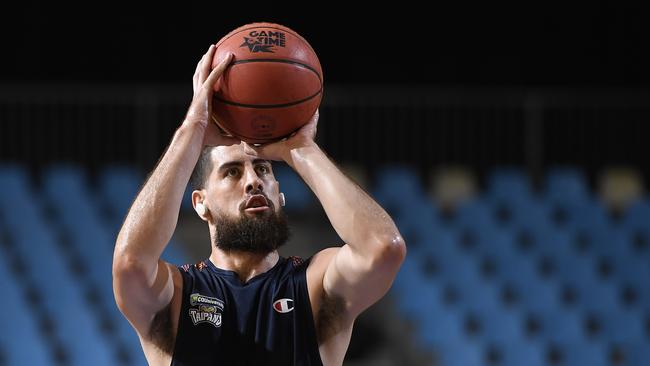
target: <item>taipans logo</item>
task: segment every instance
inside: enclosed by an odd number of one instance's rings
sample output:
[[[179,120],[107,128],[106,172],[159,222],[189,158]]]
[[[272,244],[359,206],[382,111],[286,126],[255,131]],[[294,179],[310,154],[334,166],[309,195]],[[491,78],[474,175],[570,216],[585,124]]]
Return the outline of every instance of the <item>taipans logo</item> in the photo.
[[[193,307],[189,309],[189,315],[194,325],[201,323],[206,323],[211,324],[216,327],[220,327],[222,320],[222,315],[221,313],[224,309],[224,304],[222,300],[212,297],[206,296],[196,293],[190,295],[190,303]]]
[[[286,43],[285,32],[263,31],[251,31],[249,34],[250,37],[244,37],[244,41],[239,47],[248,47],[251,53],[256,53],[260,52],[273,53],[275,52],[273,47],[285,47]]]
[[[273,306],[274,310],[280,313],[286,313],[290,312],[294,309],[293,304],[294,301],[291,299],[285,298],[277,300],[273,304]]]
[[[191,318],[194,325],[201,323],[206,323],[211,324],[216,327],[220,327],[222,321],[222,317],[221,313],[217,313],[213,306],[212,309],[195,309],[193,308],[189,309],[189,314]]]

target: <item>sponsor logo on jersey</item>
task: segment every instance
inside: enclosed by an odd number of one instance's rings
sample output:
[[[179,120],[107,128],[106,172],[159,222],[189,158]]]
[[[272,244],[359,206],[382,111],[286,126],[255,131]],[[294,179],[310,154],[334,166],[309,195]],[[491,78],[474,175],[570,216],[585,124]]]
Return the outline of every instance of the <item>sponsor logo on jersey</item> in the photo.
[[[277,300],[273,303],[273,307],[276,312],[281,313],[286,313],[291,312],[294,308],[293,303],[295,302],[291,299],[285,298]]]
[[[207,323],[220,328],[222,321],[222,313],[224,309],[224,304],[222,300],[215,298],[195,293],[190,295],[190,305],[192,306],[189,310],[189,315],[194,325],[202,323]]]

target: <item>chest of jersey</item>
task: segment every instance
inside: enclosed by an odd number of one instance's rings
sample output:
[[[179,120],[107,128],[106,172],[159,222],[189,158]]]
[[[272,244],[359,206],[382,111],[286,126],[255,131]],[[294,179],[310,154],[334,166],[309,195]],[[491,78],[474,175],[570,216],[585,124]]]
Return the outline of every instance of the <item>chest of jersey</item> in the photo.
[[[216,365],[321,365],[306,283],[305,268],[282,257],[272,269],[242,284],[234,272],[218,269],[210,261],[203,261],[196,265],[180,267],[183,278],[183,295],[172,365],[195,365],[199,362]]]

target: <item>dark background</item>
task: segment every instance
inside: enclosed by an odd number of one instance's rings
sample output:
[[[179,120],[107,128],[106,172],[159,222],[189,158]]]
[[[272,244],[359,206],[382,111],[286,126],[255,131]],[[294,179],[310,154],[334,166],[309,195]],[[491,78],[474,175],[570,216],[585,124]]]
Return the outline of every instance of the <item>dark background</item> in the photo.
[[[510,166],[521,168],[539,181],[548,169],[561,164],[580,168],[594,185],[602,171],[611,166],[630,166],[650,179],[650,160],[646,141],[650,131],[650,82],[648,41],[650,34],[645,8],[609,2],[520,4],[422,3],[401,1],[392,3],[253,3],[195,2],[153,3],[96,2],[77,5],[26,0],[0,12],[0,39],[3,51],[0,60],[0,159],[28,163],[36,177],[43,166],[61,161],[80,163],[93,172],[112,162],[134,164],[144,171],[151,171],[183,117],[191,99],[191,79],[197,62],[209,46],[236,27],[256,21],[278,22],[295,30],[310,42],[322,62],[325,86],[317,141],[337,162],[359,164],[373,173],[380,165],[396,163],[415,166],[425,181],[436,167],[457,164],[476,171],[481,182],[495,167]]]
[[[358,3],[311,2],[298,4],[266,2],[235,5],[222,2],[160,2],[156,4],[100,2],[87,2],[83,5],[67,5],[60,2],[23,1],[12,9],[4,8],[1,28],[3,53],[0,81],[160,82],[189,82],[196,62],[210,43],[215,43],[229,31],[241,25],[256,21],[276,22],[289,26],[306,38],[318,53],[325,72],[325,83],[395,83],[449,85],[550,86],[646,86],[650,82],[647,13],[634,6],[593,3],[575,5],[544,3],[537,5],[477,5],[469,3],[446,4],[406,2]]]

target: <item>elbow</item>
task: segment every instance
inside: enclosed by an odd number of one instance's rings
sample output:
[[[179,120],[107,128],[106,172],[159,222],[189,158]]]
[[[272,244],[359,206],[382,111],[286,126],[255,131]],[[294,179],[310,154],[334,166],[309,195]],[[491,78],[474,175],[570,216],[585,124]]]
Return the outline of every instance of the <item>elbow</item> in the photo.
[[[378,248],[376,255],[376,261],[380,263],[384,266],[392,267],[398,269],[405,259],[407,252],[406,244],[403,238],[399,233],[396,233],[380,240],[379,241]]]

